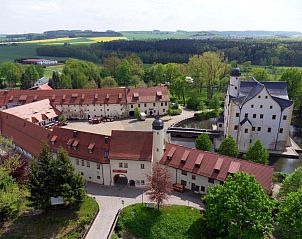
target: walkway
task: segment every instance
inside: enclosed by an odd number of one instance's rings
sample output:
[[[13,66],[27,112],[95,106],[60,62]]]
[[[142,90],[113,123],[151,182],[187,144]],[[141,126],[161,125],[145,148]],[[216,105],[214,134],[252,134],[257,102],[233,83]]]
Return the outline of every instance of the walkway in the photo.
[[[95,220],[91,228],[86,237],[86,239],[106,239],[109,232],[110,228],[114,221],[114,218],[119,209],[123,208],[122,201],[123,199],[125,207],[132,204],[144,202],[144,203],[149,202],[145,194],[142,189],[132,188],[125,186],[120,186],[110,187],[92,183],[88,183],[88,187],[87,188],[88,194],[95,198],[98,203],[100,207],[100,211]],[[199,196],[189,192],[187,193],[173,193],[169,199],[168,204],[187,205],[200,209],[204,207],[201,201]]]

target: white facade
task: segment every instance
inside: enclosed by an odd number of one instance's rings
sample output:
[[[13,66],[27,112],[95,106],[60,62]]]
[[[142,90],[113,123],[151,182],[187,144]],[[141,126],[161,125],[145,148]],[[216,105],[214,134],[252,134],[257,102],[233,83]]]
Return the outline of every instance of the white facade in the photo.
[[[220,181],[214,180],[212,180],[207,177],[206,177],[196,174],[190,172],[182,171],[182,170],[170,167],[166,167],[170,173],[172,177],[172,183],[175,183],[184,185],[186,189],[188,189],[201,194],[206,194],[209,188],[210,188],[218,184],[220,184]]]
[[[267,149],[271,151],[282,151],[290,144],[289,134],[289,130],[292,116],[293,106],[292,102],[288,98],[286,88],[282,89],[281,87],[287,87],[281,82],[264,82],[260,83],[255,80],[250,82],[241,82],[241,76],[231,76],[230,83],[225,101],[224,114],[224,135],[226,136],[230,135],[237,141],[240,152],[246,152],[248,149],[250,144],[259,139],[265,147]],[[246,92],[248,88],[251,92]],[[278,93],[283,91],[283,93]]]
[[[145,114],[149,116],[158,115],[164,115],[167,113],[169,106],[169,102],[154,102],[150,103],[129,103],[128,105],[128,109],[130,113],[132,110],[133,114],[136,107],[137,108],[141,111],[139,112],[144,112]]]

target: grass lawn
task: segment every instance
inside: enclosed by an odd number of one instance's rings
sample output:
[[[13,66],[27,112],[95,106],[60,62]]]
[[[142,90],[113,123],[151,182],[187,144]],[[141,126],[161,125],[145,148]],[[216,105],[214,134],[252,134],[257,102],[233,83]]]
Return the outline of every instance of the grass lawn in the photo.
[[[119,218],[116,229],[117,236],[124,236],[130,233],[134,236],[139,238],[148,239],[162,238],[163,239],[189,239],[206,238],[202,236],[202,216],[198,210],[185,206],[172,206],[162,207],[160,210],[148,208],[140,204],[137,204],[124,208]]]
[[[44,76],[48,78],[51,78],[53,73],[53,71],[57,71],[61,73],[64,67],[64,64],[60,64],[60,65],[51,66],[47,66],[44,70]]]
[[[95,200],[89,197],[86,197],[79,209],[75,210],[67,209],[61,209],[51,210],[45,213],[38,215],[32,215],[32,213],[25,213],[21,214],[18,218],[13,221],[7,222],[2,226],[1,224],[0,231],[0,239],[19,239],[23,238],[34,239],[62,238],[72,239],[76,239],[80,235],[83,230],[90,222],[98,209],[98,205]]]

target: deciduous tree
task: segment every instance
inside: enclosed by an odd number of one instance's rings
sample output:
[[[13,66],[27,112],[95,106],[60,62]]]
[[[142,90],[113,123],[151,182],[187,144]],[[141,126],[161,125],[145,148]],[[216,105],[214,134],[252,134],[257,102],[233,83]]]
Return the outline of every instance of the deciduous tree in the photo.
[[[0,167],[0,222],[2,222],[5,218],[10,217],[16,215],[19,211],[22,200],[22,194],[17,183],[15,181],[4,168]]]
[[[118,84],[117,83],[114,79],[113,77],[109,76],[106,77],[101,80],[101,87],[104,88],[112,88],[117,87]]]
[[[302,189],[302,167],[299,167],[292,173],[286,177],[282,184],[278,195],[280,198],[284,198],[289,193],[298,191],[301,187]]]
[[[223,185],[217,185],[209,190],[204,199],[206,207],[205,214],[204,214],[208,231],[213,234],[212,236],[227,238],[263,238],[264,233],[272,231],[272,213],[273,203],[261,186],[256,182],[255,178],[244,173],[240,172],[228,177]]]
[[[237,144],[235,140],[229,135],[222,141],[218,149],[218,151],[220,154],[232,157],[238,157],[239,155],[238,145]]]
[[[268,151],[265,149],[260,140],[257,140],[255,143],[250,145],[248,150],[244,157],[245,160],[251,161],[256,163],[267,164],[268,164],[268,160],[269,156]]]
[[[169,194],[172,190],[171,176],[168,170],[160,165],[161,164],[157,163],[153,166],[151,175],[147,175],[148,184],[147,187],[147,194],[149,197],[151,201],[155,201],[157,205],[159,210],[160,205],[161,205],[166,201],[168,200]]]
[[[253,75],[257,81],[266,81],[270,80],[269,76],[267,72],[264,68],[255,68],[253,72]]]
[[[212,142],[207,134],[200,134],[196,140],[195,143],[195,147],[198,149],[207,151],[211,151],[212,147]]]
[[[21,71],[19,67],[15,64],[11,62],[3,62],[0,66],[0,78],[3,77],[9,87],[13,87],[17,84],[16,83],[20,82],[22,72]]]
[[[297,238],[302,238],[302,189],[301,187],[298,191],[289,193],[286,197],[281,203],[279,207],[279,213],[277,214],[278,232],[283,236],[282,238],[290,239]]]

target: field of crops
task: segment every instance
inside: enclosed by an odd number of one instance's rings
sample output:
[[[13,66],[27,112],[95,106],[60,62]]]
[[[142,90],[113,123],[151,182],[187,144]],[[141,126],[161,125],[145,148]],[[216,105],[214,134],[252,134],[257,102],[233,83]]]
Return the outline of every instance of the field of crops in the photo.
[[[6,61],[13,61],[17,59],[24,58],[38,57],[36,54],[36,50],[37,46],[42,45],[63,45],[64,43],[73,44],[90,44],[98,42],[104,42],[118,40],[127,40],[127,37],[90,37],[88,38],[80,37],[78,38],[58,38],[52,39],[38,40],[19,42],[15,42],[18,44],[7,45],[10,43],[0,43],[0,63]],[[56,57],[56,60],[65,60],[65,58]],[[49,57],[38,56],[48,59]]]

